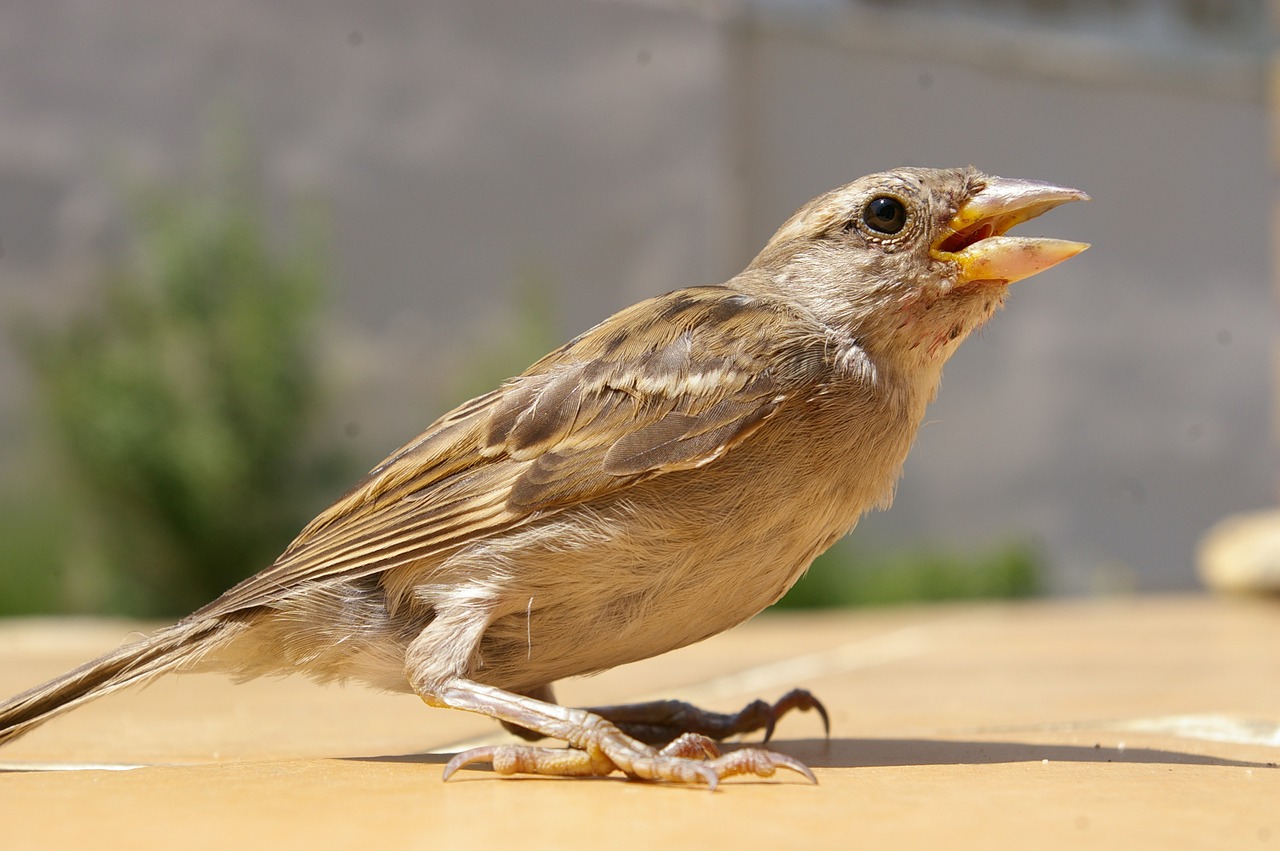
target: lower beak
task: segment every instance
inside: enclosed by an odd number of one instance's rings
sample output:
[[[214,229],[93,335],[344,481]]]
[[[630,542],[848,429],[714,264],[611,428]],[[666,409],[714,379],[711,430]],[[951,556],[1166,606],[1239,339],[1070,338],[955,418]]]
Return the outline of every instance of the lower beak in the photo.
[[[1090,246],[1086,243],[1054,239],[1003,236],[1007,230],[1064,203],[1080,200],[1090,200],[1088,195],[1080,191],[1038,182],[994,177],[988,178],[984,188],[960,207],[932,247],[932,253],[936,258],[953,262],[959,266],[958,283],[985,281],[1007,284],[1032,276],[1080,253]]]

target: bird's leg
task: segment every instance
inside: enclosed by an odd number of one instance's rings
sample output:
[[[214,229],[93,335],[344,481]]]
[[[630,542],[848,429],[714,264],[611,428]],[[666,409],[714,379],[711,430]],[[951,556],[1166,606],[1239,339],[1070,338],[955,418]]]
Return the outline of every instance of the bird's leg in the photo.
[[[720,741],[730,736],[763,730],[766,743],[772,737],[777,720],[792,710],[815,710],[822,719],[825,734],[829,736],[830,724],[826,709],[809,691],[795,688],[772,705],[762,700],[755,700],[738,712],[731,714],[711,712],[681,701],[665,700],[623,705],[591,707],[586,710],[612,722],[628,735],[648,744],[665,744],[685,733],[694,733]]]
[[[443,772],[446,779],[463,766],[488,760],[499,774],[519,773],[564,776],[605,776],[616,770],[636,778],[681,783],[704,783],[713,788],[725,777],[741,774],[770,777],[780,768],[798,772],[814,783],[817,779],[805,765],[786,755],[748,747],[722,755],[708,739],[699,735],[683,736],[661,751],[628,736],[611,722],[587,710],[564,707],[457,677],[420,689],[421,698],[430,705],[473,711],[567,743],[568,749],[510,745],[476,748],[453,756]]]
[[[687,732],[719,741],[729,737],[764,730],[764,741],[770,741],[778,720],[792,710],[815,710],[822,719],[825,735],[829,736],[830,726],[828,714],[819,700],[806,690],[796,688],[772,704],[757,699],[736,713],[720,713],[708,711],[682,701],[662,700],[633,704],[587,707],[586,711],[600,716],[613,723],[627,735],[651,745],[666,745]],[[551,685],[545,685],[522,693],[532,698],[550,703],[556,703]],[[503,726],[512,733],[531,742],[542,738],[542,734],[504,721]]]
[[[518,693],[539,701],[552,704],[557,704],[552,685],[548,684],[531,689],[524,690]],[[501,725],[510,733],[528,741],[537,741],[545,737],[539,732],[505,721],[501,721]]]

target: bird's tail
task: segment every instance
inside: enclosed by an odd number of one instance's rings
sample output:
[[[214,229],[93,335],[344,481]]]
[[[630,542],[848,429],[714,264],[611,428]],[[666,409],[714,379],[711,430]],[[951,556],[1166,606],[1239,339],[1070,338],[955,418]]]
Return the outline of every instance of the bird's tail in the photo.
[[[127,644],[50,681],[32,688],[0,704],[0,745],[7,743],[57,715],[117,690],[146,681],[159,674],[193,666],[202,657],[229,637],[235,625],[221,620],[182,621],[165,628],[138,642]]]

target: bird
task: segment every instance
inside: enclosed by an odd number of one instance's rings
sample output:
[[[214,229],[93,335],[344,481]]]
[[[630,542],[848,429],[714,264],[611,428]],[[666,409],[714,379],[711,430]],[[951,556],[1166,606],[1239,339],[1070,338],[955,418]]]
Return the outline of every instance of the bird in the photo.
[[[629,778],[710,786],[735,775],[772,776],[781,768],[817,780],[800,760],[762,747],[718,748],[726,735],[766,730],[791,710],[826,710],[811,693],[797,689],[773,704],[757,700],[736,714],[710,713],[676,700],[591,709],[556,704],[552,684],[688,646],[743,622],[780,599],[814,560],[871,510],[887,507],[946,360],[1005,302],[1009,287],[1090,247],[1077,241],[1007,236],[1009,229],[1065,203],[1090,199],[1084,192],[1043,182],[990,176],[970,167],[946,169],[904,167],[866,176],[811,200],[789,218],[741,273],[722,284],[678,289],[622,309],[493,389],[452,409],[377,466],[306,526],[275,562],[188,616],[0,704],[0,745],[63,712],[166,672],[221,671],[240,679],[297,672],[321,682],[348,681],[419,696],[426,704],[487,715],[530,741],[548,737],[564,745],[504,744],[464,750],[446,764],[444,779],[466,766],[486,762],[499,774],[602,776],[621,771]]]

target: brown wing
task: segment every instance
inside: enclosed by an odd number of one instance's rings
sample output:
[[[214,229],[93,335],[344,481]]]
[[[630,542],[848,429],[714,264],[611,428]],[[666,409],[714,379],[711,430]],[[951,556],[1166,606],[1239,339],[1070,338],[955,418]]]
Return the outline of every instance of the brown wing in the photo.
[[[795,338],[796,319],[776,304],[718,286],[673,292],[626,309],[557,350],[499,388],[459,406],[391,456],[306,527],[275,564],[232,589],[197,614],[213,616],[265,603],[285,589],[384,571],[571,506],[600,498],[645,478],[711,463],[757,429],[793,394],[811,385],[826,351],[818,334],[780,359],[778,349]],[[778,362],[790,364],[789,375],[779,375]]]

